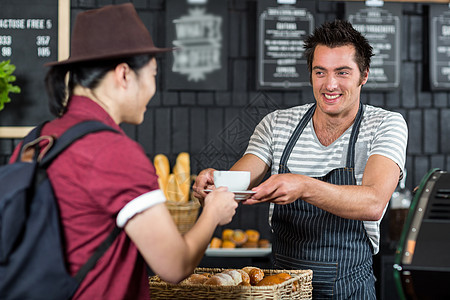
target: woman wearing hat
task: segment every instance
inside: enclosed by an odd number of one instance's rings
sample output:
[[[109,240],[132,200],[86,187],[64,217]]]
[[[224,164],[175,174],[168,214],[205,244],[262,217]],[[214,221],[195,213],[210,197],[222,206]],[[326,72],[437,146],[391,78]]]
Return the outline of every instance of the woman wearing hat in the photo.
[[[154,54],[172,50],[155,47],[149,33],[131,4],[113,5],[80,13],[76,18],[71,44],[71,57],[64,61],[49,63],[51,67],[46,78],[46,85],[50,100],[50,110],[59,117],[43,126],[42,134],[59,136],[71,126],[85,120],[98,120],[115,129],[120,133],[105,131],[89,134],[76,142],[57,158],[47,171],[59,205],[65,241],[65,253],[71,275],[75,274],[116,225],[124,229],[86,277],[74,295],[74,299],[145,299],[150,298],[146,265],[164,280],[177,283],[191,274],[200,261],[216,227],[230,222],[237,206],[233,193],[222,190],[211,193],[206,199],[202,213],[193,228],[182,237],[164,204],[165,198],[158,185],[155,169],[140,146],[128,137],[119,127],[120,123],[141,124],[149,100],[155,93],[155,77],[158,71]],[[68,73],[70,78],[66,86],[65,78]]]

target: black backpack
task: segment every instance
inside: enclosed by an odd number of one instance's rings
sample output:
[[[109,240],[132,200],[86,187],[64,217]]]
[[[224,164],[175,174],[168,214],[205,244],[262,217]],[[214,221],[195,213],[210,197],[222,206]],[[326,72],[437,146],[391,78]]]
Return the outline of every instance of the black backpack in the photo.
[[[21,152],[15,163],[6,165],[0,167],[0,299],[67,299],[71,298],[86,275],[95,265],[97,261],[109,247],[121,230],[116,227],[80,270],[75,277],[69,275],[64,257],[61,228],[58,208],[51,184],[47,177],[46,170],[56,156],[66,149],[74,141],[89,133],[106,130],[118,132],[116,130],[100,122],[94,121],[85,121],[71,127],[58,139],[48,138],[54,143],[44,155],[45,150],[39,152],[39,142],[45,137],[40,137],[40,130],[44,124],[38,126],[24,138]],[[31,162],[20,161],[21,155],[25,151],[32,152]]]

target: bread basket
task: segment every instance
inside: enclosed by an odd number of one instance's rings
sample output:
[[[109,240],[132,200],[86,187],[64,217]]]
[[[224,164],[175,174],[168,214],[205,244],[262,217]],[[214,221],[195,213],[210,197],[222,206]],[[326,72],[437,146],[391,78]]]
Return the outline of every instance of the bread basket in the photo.
[[[151,299],[222,299],[220,300],[236,299],[312,299],[312,276],[313,274],[311,270],[276,270],[264,269],[265,276],[286,272],[290,274],[292,278],[280,284],[269,286],[212,286],[196,284],[189,285],[171,284],[162,281],[157,275],[149,278],[149,282]],[[225,269],[215,268],[196,268],[194,273],[211,273],[213,274],[222,272]]]
[[[166,205],[173,219],[177,226],[180,233],[183,234],[190,230],[196,221],[198,216],[200,205],[199,201],[194,198],[195,200],[188,201],[187,203],[183,203],[168,201],[167,200]]]

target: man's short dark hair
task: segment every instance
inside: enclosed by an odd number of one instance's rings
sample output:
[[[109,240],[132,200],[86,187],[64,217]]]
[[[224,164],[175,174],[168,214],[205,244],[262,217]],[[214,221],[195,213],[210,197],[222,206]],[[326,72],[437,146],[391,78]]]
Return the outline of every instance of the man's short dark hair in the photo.
[[[355,61],[358,66],[362,76],[370,67],[371,58],[373,55],[373,50],[368,41],[360,32],[355,29],[350,22],[343,20],[336,20],[332,22],[324,22],[321,26],[316,28],[313,33],[306,38],[304,42],[305,54],[307,59],[308,69],[311,75],[312,69],[312,63],[314,56],[314,52],[317,45],[323,45],[331,48],[349,45],[355,46]]]

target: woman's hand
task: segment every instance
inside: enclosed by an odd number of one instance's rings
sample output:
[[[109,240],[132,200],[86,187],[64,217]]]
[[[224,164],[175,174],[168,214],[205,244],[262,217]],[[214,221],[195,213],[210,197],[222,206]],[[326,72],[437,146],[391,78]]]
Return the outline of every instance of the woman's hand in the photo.
[[[235,195],[231,192],[228,192],[226,187],[220,187],[208,194],[204,200],[204,207],[203,209],[205,212],[213,214],[218,221],[218,225],[224,225],[229,223],[232,219],[236,212],[236,208],[238,207],[238,202],[234,199]]]

